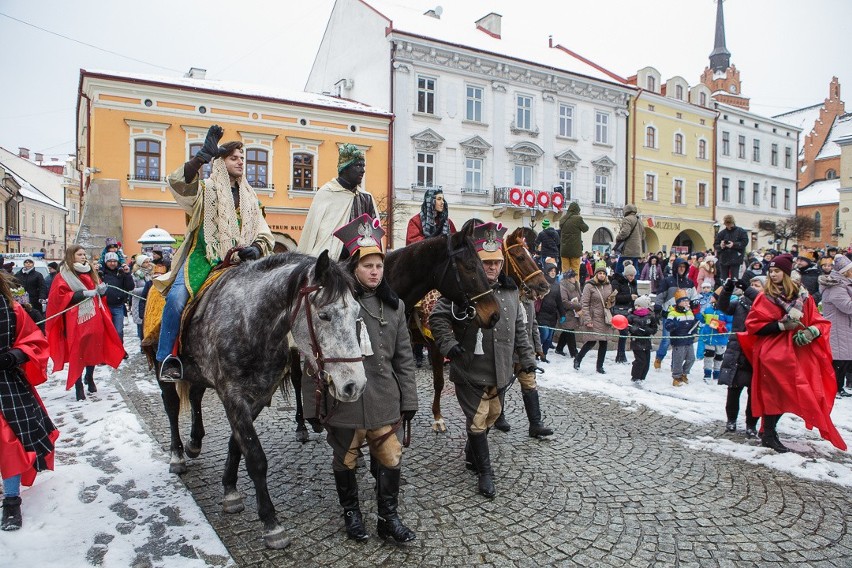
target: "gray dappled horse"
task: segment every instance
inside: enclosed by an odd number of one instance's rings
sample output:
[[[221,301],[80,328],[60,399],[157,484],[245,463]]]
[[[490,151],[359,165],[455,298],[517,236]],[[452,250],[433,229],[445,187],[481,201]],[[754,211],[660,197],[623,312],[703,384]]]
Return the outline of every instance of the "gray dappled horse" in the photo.
[[[243,498],[236,489],[238,468],[241,457],[245,457],[247,471],[255,486],[259,517],[264,525],[264,541],[268,548],[284,548],[290,543],[277,519],[267,486],[267,460],[253,423],[282,382],[291,361],[287,335],[292,334],[293,346],[321,381],[317,386],[327,390],[327,395],[345,402],[356,401],[363,392],[366,382],[356,324],[360,308],[352,293],[352,278],[336,263],[330,262],[326,252],[318,258],[287,252],[240,265],[220,276],[204,294],[182,331],[181,342],[184,380],[189,384],[193,416],[192,438],[186,453],[192,457],[199,454],[203,432],[200,403],[205,388],[214,388],[222,401],[232,431],[223,476],[224,495],[223,511],[236,514],[244,509]],[[172,471],[181,472],[174,459],[184,460],[175,446],[178,404],[169,401],[175,385],[161,382],[164,404],[172,426]]]

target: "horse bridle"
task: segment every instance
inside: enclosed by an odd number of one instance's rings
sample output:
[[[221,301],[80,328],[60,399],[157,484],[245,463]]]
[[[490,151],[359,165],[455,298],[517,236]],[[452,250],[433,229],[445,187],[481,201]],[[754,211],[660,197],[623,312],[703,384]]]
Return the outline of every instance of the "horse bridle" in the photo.
[[[522,272],[519,266],[509,251],[517,247],[523,247],[526,253],[529,254],[524,243],[517,243],[507,246],[505,240],[503,246],[508,262],[504,266],[504,271],[507,276],[509,275],[509,266],[511,265],[512,270],[517,274],[519,279],[521,279],[521,286],[524,293],[528,295],[532,293],[527,284],[527,281],[542,273],[541,268],[536,270],[525,277],[522,276]]]
[[[447,235],[447,240],[448,258],[445,265],[438,283],[439,285],[446,278],[447,272],[452,266],[454,276],[458,287],[464,297],[465,305],[463,315],[459,317],[455,315],[455,311],[451,310],[454,318],[460,321],[472,319],[476,317],[476,302],[483,297],[494,293],[493,287],[479,294],[469,297],[465,289],[462,285],[461,279],[455,258],[464,250],[463,246],[453,250],[452,245],[451,237]]]
[[[299,289],[296,304],[290,315],[290,327],[292,328],[300,307],[304,304],[312,354],[315,362],[315,366],[306,360],[306,364],[314,370],[316,414],[321,423],[325,423],[329,418],[330,414],[323,418],[320,413],[322,400],[332,382],[332,375],[325,370],[325,363],[346,363],[363,362],[363,355],[358,357],[332,357],[326,358],[323,354],[322,349],[317,339],[312,320],[311,304],[309,295],[322,289],[320,285],[309,286],[305,284]]]

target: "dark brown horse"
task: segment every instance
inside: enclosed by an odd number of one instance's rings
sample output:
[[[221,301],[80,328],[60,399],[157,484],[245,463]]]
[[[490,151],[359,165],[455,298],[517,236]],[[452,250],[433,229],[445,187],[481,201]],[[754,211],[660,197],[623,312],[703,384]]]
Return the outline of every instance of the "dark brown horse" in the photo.
[[[550,286],[529,252],[524,236],[525,228],[519,228],[506,237],[503,248],[504,260],[503,272],[513,279],[523,293],[536,297],[542,297],[548,293]],[[432,408],[433,416],[433,432],[446,432],[446,427],[441,413],[440,400],[445,383],[444,376],[444,358],[434,341],[430,337],[425,337],[422,330],[412,317],[410,329],[413,343],[427,346],[432,367],[434,392]],[[404,289],[389,280],[393,288],[402,297]]]

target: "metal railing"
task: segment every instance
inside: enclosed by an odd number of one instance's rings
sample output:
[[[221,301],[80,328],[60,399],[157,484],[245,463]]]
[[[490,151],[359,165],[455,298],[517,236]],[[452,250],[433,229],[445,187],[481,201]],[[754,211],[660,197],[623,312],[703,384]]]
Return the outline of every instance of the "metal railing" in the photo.
[[[486,196],[489,194],[489,190],[485,188],[470,188],[462,187],[460,190],[461,194],[476,195],[482,196]]]
[[[410,185],[412,190],[424,191],[432,189],[443,191],[443,186],[439,185],[428,185],[415,182]]]

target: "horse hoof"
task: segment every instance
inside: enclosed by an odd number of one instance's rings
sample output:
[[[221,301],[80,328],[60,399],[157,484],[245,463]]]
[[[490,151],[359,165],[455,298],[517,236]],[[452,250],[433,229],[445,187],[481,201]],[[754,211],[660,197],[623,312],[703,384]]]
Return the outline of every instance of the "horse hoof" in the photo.
[[[447,429],[443,418],[440,418],[433,421],[432,430],[436,433],[443,433],[447,431]]]
[[[279,527],[271,531],[264,533],[263,537],[266,547],[272,549],[283,549],[289,546],[291,542],[291,539],[285,536],[285,532],[283,527]]]
[[[200,443],[197,447],[190,441],[184,449],[186,455],[191,458],[196,458],[200,455],[201,449]]]
[[[225,496],[222,503],[223,507],[223,512],[229,514],[233,514],[241,512],[245,509],[245,507],[242,496],[238,493],[232,493]]]
[[[302,426],[297,429],[295,433],[296,441],[304,444],[308,442],[310,438],[308,431],[306,427]]]
[[[180,461],[178,462],[174,462],[170,463],[169,469],[169,473],[181,475],[187,472],[187,467],[184,461]]]

